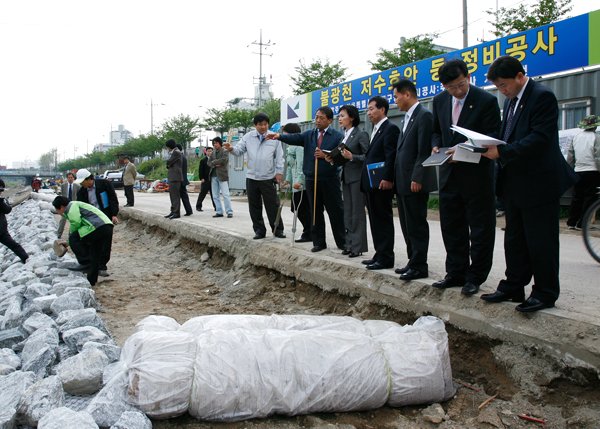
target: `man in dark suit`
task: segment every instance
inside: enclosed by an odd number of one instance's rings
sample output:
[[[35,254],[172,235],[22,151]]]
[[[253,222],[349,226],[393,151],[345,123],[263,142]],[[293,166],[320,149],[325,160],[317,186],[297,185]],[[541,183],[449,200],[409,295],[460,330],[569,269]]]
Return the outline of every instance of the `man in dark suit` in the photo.
[[[187,177],[188,166],[187,159],[184,153],[183,148],[181,144],[177,143],[176,148],[181,152],[182,156],[182,173],[183,179],[180,190],[180,198],[183,204],[186,214],[185,212],[184,216],[191,216],[193,213],[189,199],[187,191],[187,187],[190,183]]]
[[[495,232],[494,162],[482,157],[478,163],[458,162],[449,162],[439,167],[439,180],[440,222],[443,239],[447,254],[446,261],[446,277],[432,285],[437,288],[462,287],[462,294],[472,295],[478,292],[480,286],[487,278],[492,266]],[[470,77],[466,63],[460,59],[454,59],[443,65],[439,71],[440,81],[446,90],[433,98],[433,130],[432,141],[433,151],[437,152],[441,147],[448,148],[466,141],[466,137],[450,129],[451,125],[455,125],[497,138],[500,127],[500,114],[497,98],[486,91],[469,84]]]
[[[376,252],[372,259],[362,261],[370,271],[394,267],[394,233],[392,200],[393,196],[394,169],[396,154],[396,149],[400,132],[399,127],[388,120],[387,115],[389,104],[386,98],[381,96],[375,96],[370,99],[368,105],[367,116],[374,126],[369,147],[366,153],[361,179],[361,190],[365,195],[365,200],[369,215],[369,219],[374,246]],[[369,178],[368,165],[382,163],[381,183],[372,185]]]
[[[498,177],[497,192],[504,198],[506,213],[505,251],[506,265],[506,279],[501,281],[495,293],[482,295],[481,299],[491,302],[513,301],[522,303],[515,308],[519,312],[530,312],[553,307],[559,295],[559,200],[561,195],[577,181],[577,176],[565,160],[559,148],[558,127],[559,110],[556,97],[551,90],[527,77],[521,63],[514,57],[504,56],[495,60],[488,70],[487,76],[505,97],[504,114],[500,135],[507,145],[489,146],[484,156],[490,159],[498,159],[500,166]],[[524,289],[534,277],[534,283],[530,297],[525,301]]]
[[[175,140],[169,138],[165,144],[171,156],[167,159],[166,163],[168,170],[169,191],[171,204],[171,210],[170,214],[164,217],[168,219],[173,219],[180,218],[181,195],[180,195],[183,178],[182,161],[182,153],[177,149]]]
[[[74,183],[82,185],[77,193],[77,201],[79,201],[90,204],[102,211],[114,225],[118,225],[117,215],[119,211],[118,199],[113,186],[109,181],[105,179],[95,178],[94,174],[85,169],[81,169],[77,171],[77,177]],[[110,259],[111,253],[112,241],[106,242],[101,251],[99,269],[99,276],[108,277],[107,265]]]
[[[419,103],[415,86],[410,80],[402,79],[393,84],[395,101],[400,111],[406,112],[404,123],[397,146],[397,152],[395,162],[395,184],[399,217],[409,260],[405,267],[395,270],[401,275],[400,280],[410,280],[428,277],[428,268],[427,259],[429,240],[429,226],[427,220],[427,204],[430,192],[437,189],[436,173],[434,168],[423,167],[422,164],[431,154],[432,113]]]
[[[202,204],[207,194],[209,193],[211,185],[211,181],[209,175],[210,169],[208,165],[208,159],[213,150],[210,146],[205,149],[205,157],[200,161],[199,166],[199,178],[201,181],[201,190],[196,203],[196,211],[203,211]],[[211,192],[211,201],[214,209],[216,210],[216,208]]]
[[[77,193],[80,188],[79,184],[74,183],[75,178],[73,173],[69,172],[67,175],[67,181],[61,184],[61,195],[67,197],[70,201],[74,201],[77,197]],[[58,238],[61,238],[66,224],[67,218],[61,216],[57,233]]]
[[[325,230],[324,208],[326,208],[337,247],[342,250],[346,249],[345,242],[344,211],[343,207],[339,172],[340,168],[333,166],[325,160],[326,154],[319,149],[332,150],[340,144],[343,138],[342,133],[329,127],[333,120],[333,111],[328,106],[318,108],[315,117],[316,129],[308,130],[298,134],[267,134],[265,139],[278,139],[287,144],[304,147],[304,155],[303,170],[306,181],[306,188],[311,210],[314,220],[311,230],[313,242],[312,252],[317,252],[327,248]],[[315,174],[315,160],[318,160],[317,172]],[[315,196],[315,178],[317,183]]]

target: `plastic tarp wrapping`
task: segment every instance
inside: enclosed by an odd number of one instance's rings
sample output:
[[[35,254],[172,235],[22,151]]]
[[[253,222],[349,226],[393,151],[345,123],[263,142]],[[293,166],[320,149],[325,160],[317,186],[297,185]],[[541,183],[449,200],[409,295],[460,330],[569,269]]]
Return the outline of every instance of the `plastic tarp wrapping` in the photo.
[[[253,329],[260,330],[269,329],[289,331],[292,330],[326,330],[354,332],[368,334],[367,330],[364,324],[357,319],[347,316],[322,316],[300,315],[274,315],[269,316],[259,315],[215,315],[201,316],[190,319],[181,326],[181,330],[198,336],[205,331],[216,329],[222,330],[243,329]]]
[[[422,317],[412,325],[401,326],[393,322],[381,321],[360,321],[351,317],[287,315],[215,315],[196,317],[180,325],[173,319],[162,316],[149,316],[136,326],[137,333],[128,339],[122,350],[120,368],[114,372],[122,384],[127,386],[126,401],[155,418],[175,417],[187,411],[199,419],[233,421],[279,414],[292,415],[319,412],[337,412],[375,409],[386,403],[393,407],[445,401],[454,395],[448,347],[448,340],[443,321],[431,316]]]
[[[188,409],[194,376],[194,366],[197,350],[197,340],[195,336],[184,332],[174,332],[142,331],[134,334],[126,340],[121,352],[121,364],[125,370],[127,388],[125,400],[143,411],[149,416],[160,419],[178,416],[185,413]]]
[[[370,410],[383,406],[388,398],[389,379],[384,356],[378,343],[366,335],[336,331],[310,331],[252,330],[236,329],[207,331],[198,337],[199,346],[195,366],[195,374],[189,413],[198,419],[233,421],[279,414],[294,415],[321,412]]]

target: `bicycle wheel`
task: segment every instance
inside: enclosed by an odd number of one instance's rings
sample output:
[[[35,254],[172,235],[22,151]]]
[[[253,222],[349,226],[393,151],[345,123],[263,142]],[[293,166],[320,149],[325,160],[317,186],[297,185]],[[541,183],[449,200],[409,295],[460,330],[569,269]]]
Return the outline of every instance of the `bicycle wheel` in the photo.
[[[584,215],[582,226],[582,233],[585,245],[589,253],[596,261],[600,263],[600,199],[590,206]]]

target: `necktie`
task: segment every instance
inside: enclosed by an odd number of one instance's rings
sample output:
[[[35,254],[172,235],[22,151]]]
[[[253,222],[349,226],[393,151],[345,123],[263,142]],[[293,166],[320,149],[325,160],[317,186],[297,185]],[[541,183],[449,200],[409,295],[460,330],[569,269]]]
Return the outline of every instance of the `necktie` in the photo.
[[[513,119],[514,117],[515,106],[518,100],[518,98],[516,97],[510,100],[507,114],[508,113],[505,130],[504,131],[503,140],[506,142],[511,132]]]
[[[260,143],[262,143],[264,139],[264,135],[259,135],[260,141]]]
[[[371,143],[374,138],[376,134],[377,129],[378,128],[374,127],[372,132],[370,142],[371,140]]]
[[[73,185],[69,184],[68,195],[68,199],[71,200],[72,200],[72,186]]]
[[[319,130],[319,134],[318,143],[319,149],[321,146],[322,142],[324,133],[323,130]]]
[[[458,99],[455,99],[452,116],[452,123],[453,125],[457,125],[460,114],[460,103]]]

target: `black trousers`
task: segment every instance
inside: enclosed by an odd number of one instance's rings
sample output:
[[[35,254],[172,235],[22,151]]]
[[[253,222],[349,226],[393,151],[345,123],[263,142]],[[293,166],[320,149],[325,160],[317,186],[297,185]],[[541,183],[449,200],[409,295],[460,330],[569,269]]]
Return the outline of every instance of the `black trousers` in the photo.
[[[133,206],[134,204],[134,196],[133,185],[124,185],[124,192],[126,199],[128,205]]]
[[[201,185],[201,190],[196,203],[196,209],[198,210],[202,209],[202,205],[204,200],[206,196],[209,192],[211,187],[211,183],[210,178],[209,180],[205,180]],[[211,200],[214,209],[216,210],[216,207],[211,193],[210,192]]]
[[[6,233],[0,234],[0,242],[6,246],[16,254],[20,259],[24,264],[28,258],[28,255],[21,245],[16,242],[7,231]]]
[[[559,281],[559,213],[560,209],[559,198],[550,202],[536,207],[528,208],[519,208],[510,197],[505,199],[506,211],[506,229],[504,242],[506,265],[506,279],[499,282],[498,291],[512,294],[522,292],[530,282],[533,276],[534,281],[531,296],[547,304],[553,304],[558,298],[560,292]]]
[[[458,186],[451,186],[447,184],[439,193],[441,231],[447,254],[446,261],[446,271],[448,275],[460,278],[477,285],[481,285],[487,278],[492,266],[496,230],[495,203],[493,190],[491,184],[486,192],[466,192]]]
[[[181,197],[180,193],[182,182],[169,182],[169,190],[171,206],[171,214],[180,215]]]
[[[309,199],[308,195],[305,189],[301,191],[292,193],[292,202],[290,206],[291,211],[297,213],[297,217],[300,221],[303,227],[302,237],[311,238],[311,232],[312,220]]]
[[[86,236],[80,237],[78,230],[70,234],[69,241],[71,248],[76,257],[79,264],[84,265],[90,265],[90,271],[87,277],[91,285],[95,285],[98,279],[98,274],[100,267],[102,255],[106,248],[110,248],[112,243],[113,225],[105,224]]]
[[[568,226],[572,226],[581,227],[583,216],[591,204],[598,199],[598,187],[600,187],[600,172],[596,171],[591,171],[587,172],[578,172],[580,179],[574,186],[573,196],[570,208],[569,217],[567,223]]]
[[[388,267],[392,267],[395,261],[394,246],[395,233],[393,221],[393,208],[392,204],[393,194],[393,189],[388,190],[380,190],[365,193],[365,203],[367,207],[369,215],[369,220],[374,246],[376,252],[373,258],[382,265]]]
[[[263,201],[272,232],[275,227],[275,223],[279,206],[279,198],[277,194],[276,181],[272,179],[268,180],[257,180],[246,178],[246,187],[248,199],[249,211],[252,221],[255,234],[266,235],[266,228],[263,217],[262,210]],[[281,218],[277,227],[277,232],[283,232],[284,228]]]
[[[407,250],[407,254],[409,259],[407,267],[417,270],[424,273],[428,273],[428,266],[427,259],[430,235],[427,219],[427,202],[429,197],[428,193],[419,192],[408,195],[397,195],[397,201],[400,223]]]
[[[193,212],[189,199],[189,196],[187,192],[187,186],[182,183],[184,182],[181,183],[180,192],[180,199],[183,204],[185,211],[186,214],[192,214]]]
[[[315,203],[314,180],[306,179],[306,188],[311,211],[311,217],[316,214],[314,223],[311,228],[311,233],[314,246],[326,247],[326,240],[324,210],[326,209],[328,214],[335,242],[338,248],[343,250],[346,249],[345,237],[344,213],[340,178],[338,176],[317,181],[316,204]]]

